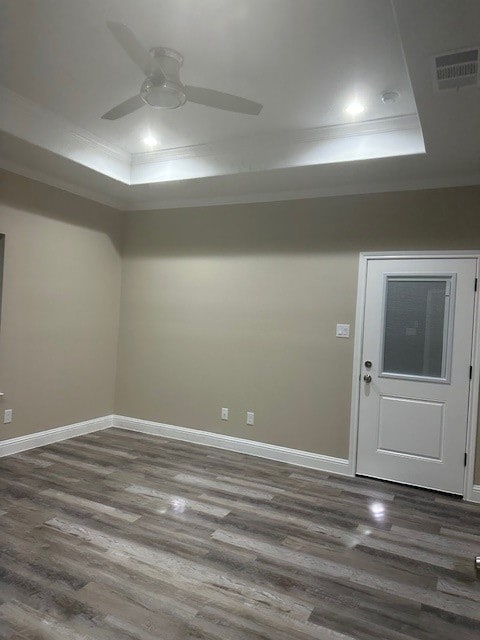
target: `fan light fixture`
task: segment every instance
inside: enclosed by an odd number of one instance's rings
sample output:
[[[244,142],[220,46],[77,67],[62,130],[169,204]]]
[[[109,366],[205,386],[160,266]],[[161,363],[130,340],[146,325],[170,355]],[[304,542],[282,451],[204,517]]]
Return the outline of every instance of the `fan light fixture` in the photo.
[[[141,89],[140,94],[143,101],[150,106],[160,109],[174,109],[183,105],[186,101],[186,96],[181,86],[167,80],[159,79],[152,77],[148,77],[143,83]]]
[[[349,114],[350,115],[357,115],[363,113],[365,110],[365,106],[356,99],[356,100],[352,101],[345,109],[345,112]]]

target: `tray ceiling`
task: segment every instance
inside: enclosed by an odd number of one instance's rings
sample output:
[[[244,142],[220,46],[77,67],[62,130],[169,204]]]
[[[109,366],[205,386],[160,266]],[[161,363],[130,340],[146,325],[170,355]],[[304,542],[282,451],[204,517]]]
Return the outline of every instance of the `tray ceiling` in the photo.
[[[441,108],[431,82],[430,56],[440,51],[473,44],[471,38],[480,25],[478,2],[456,2],[456,28],[452,29],[452,3],[442,0],[392,2],[385,0],[144,0],[135,3],[125,0],[3,0],[0,10],[0,162],[3,166],[84,193],[122,207],[162,205],[162,189],[169,203],[184,202],[186,193],[207,193],[214,201],[219,181],[229,184],[232,198],[243,198],[267,196],[278,174],[282,192],[306,192],[298,171],[317,176],[309,187],[322,190],[318,182],[328,165],[340,173],[346,162],[360,163],[381,158],[397,159],[421,157],[435,148]],[[107,19],[127,24],[145,47],[166,46],[180,51],[185,59],[181,77],[184,82],[236,94],[261,102],[264,106],[260,116],[248,116],[191,104],[169,111],[146,107],[117,121],[101,120],[101,114],[138,91],[144,76],[115,41],[106,25]],[[476,88],[456,101],[451,96],[442,102],[469,112],[479,94]],[[460,152],[454,173],[475,175],[479,168]],[[366,109],[354,117],[344,109],[355,99]],[[432,171],[440,159],[432,156],[428,174],[444,179],[445,171]],[[385,91],[398,92],[398,100],[384,104],[380,98]],[[52,156],[42,167],[32,147]],[[154,148],[146,148],[144,140],[147,135],[158,140]],[[62,171],[55,170],[55,156],[63,160]],[[86,183],[85,169],[99,177]],[[436,24],[432,25],[429,10],[435,5]],[[424,135],[431,130],[431,140]]]

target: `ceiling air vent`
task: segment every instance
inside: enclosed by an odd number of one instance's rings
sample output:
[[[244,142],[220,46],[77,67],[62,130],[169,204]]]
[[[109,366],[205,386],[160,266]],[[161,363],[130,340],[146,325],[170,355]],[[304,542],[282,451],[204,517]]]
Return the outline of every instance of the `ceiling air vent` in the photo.
[[[479,47],[454,52],[450,52],[435,56],[434,61],[435,87],[439,90],[452,89],[456,89],[467,86],[477,85],[479,82]]]

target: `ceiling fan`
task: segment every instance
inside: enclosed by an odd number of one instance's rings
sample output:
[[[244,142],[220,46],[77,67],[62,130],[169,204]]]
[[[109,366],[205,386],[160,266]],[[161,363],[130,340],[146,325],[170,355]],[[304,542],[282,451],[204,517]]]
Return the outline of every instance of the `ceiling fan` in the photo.
[[[131,59],[144,73],[146,78],[142,84],[139,93],[116,106],[103,115],[101,119],[116,120],[129,114],[146,105],[161,109],[174,109],[180,107],[187,101],[219,109],[250,115],[258,115],[262,109],[262,104],[234,95],[206,88],[184,85],[181,81],[179,75],[180,68],[183,63],[183,57],[176,50],[160,47],[155,47],[147,51],[140,43],[130,28],[123,24],[108,21],[107,25],[112,34]]]

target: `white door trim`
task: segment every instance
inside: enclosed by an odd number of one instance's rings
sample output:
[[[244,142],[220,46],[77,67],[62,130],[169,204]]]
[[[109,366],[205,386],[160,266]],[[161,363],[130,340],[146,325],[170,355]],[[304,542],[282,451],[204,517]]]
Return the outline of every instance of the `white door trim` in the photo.
[[[355,475],[357,464],[357,446],[359,422],[360,388],[361,360],[364,329],[364,317],[368,260],[377,260],[435,258],[472,258],[476,260],[476,276],[480,281],[480,251],[440,251],[406,252],[361,252],[359,258],[358,282],[355,326],[350,429],[349,459],[351,475]],[[467,464],[465,470],[463,496],[465,500],[471,501],[475,498],[474,483],[474,477],[480,382],[480,295],[477,295],[474,303],[473,338],[471,363],[473,370],[472,380],[470,386],[467,431]]]

